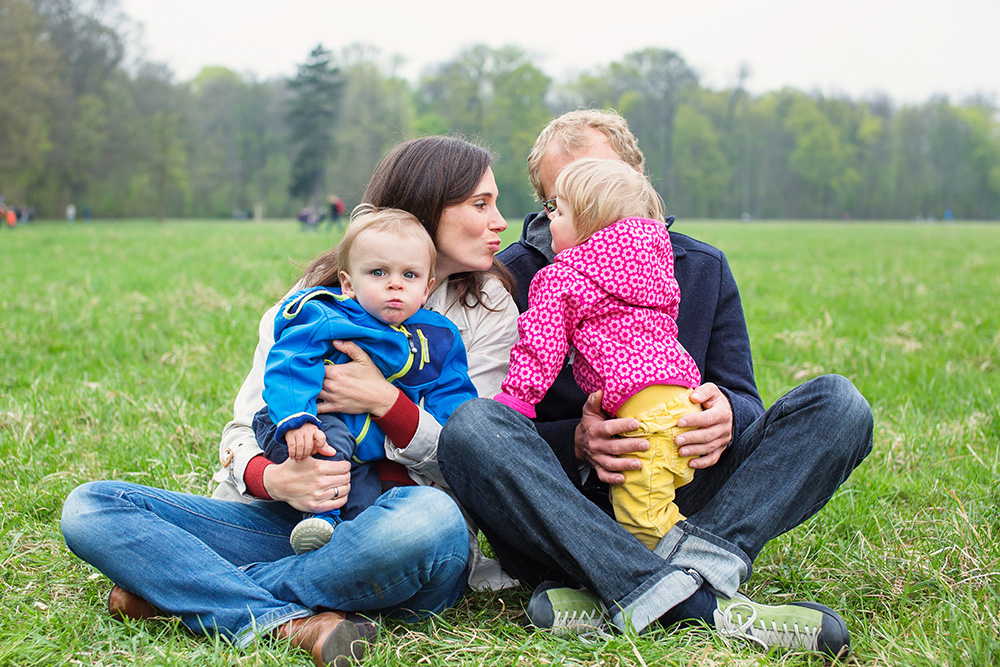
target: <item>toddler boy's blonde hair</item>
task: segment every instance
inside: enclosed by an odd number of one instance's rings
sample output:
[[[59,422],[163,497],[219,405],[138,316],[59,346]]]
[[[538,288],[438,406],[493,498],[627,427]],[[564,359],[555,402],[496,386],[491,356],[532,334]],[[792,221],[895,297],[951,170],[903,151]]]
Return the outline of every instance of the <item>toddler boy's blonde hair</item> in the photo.
[[[392,208],[378,208],[363,202],[352,211],[350,222],[339,244],[316,258],[304,272],[297,284],[299,286],[324,286],[333,287],[340,286],[339,272],[347,269],[356,240],[365,231],[387,231],[397,236],[410,239],[427,247],[430,261],[428,279],[433,278],[435,274],[437,254],[434,242],[427,230],[417,217],[404,210]]]

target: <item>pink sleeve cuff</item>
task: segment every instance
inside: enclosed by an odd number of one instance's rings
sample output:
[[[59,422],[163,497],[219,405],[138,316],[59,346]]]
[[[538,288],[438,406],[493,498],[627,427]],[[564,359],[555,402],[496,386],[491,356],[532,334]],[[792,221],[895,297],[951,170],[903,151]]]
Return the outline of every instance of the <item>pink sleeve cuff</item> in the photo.
[[[536,414],[534,405],[506,393],[498,393],[493,399],[503,404],[530,418],[535,418]]]

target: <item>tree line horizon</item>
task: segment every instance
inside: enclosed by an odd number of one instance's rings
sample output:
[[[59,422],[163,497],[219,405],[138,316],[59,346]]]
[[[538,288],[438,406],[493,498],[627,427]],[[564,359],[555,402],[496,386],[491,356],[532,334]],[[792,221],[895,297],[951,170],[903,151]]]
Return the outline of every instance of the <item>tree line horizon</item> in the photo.
[[[381,156],[399,141],[428,134],[458,135],[492,149],[502,211],[512,219],[536,209],[524,162],[538,132],[556,115],[576,108],[613,108],[626,117],[645,154],[648,173],[671,213],[681,218],[846,219],[1000,219],[1000,119],[995,101],[980,95],[955,104],[942,95],[921,104],[898,105],[885,94],[857,100],[788,88],[753,95],[745,87],[750,73],[744,68],[736,85],[718,91],[704,87],[680,53],[663,48],[646,48],[564,81],[556,81],[534,65],[523,48],[474,46],[427,70],[414,84],[385,71],[382,54],[372,46],[353,44],[335,53],[320,45],[309,50],[294,77],[261,79],[210,65],[189,81],[176,82],[165,64],[145,61],[125,67],[127,33],[114,0],[0,0],[0,103],[0,163],[0,192],[9,206],[32,205],[40,218],[60,218],[68,204],[92,210],[94,218],[229,218],[261,208],[267,218],[291,218],[304,206],[323,206],[329,195],[341,196],[349,208],[359,203],[367,180]]]

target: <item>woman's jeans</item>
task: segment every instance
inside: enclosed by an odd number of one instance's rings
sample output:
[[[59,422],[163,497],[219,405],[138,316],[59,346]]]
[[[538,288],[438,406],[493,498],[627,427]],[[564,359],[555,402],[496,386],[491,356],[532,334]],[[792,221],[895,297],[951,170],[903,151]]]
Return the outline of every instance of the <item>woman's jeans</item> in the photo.
[[[651,552],[591,500],[569,479],[553,452],[526,417],[491,399],[475,399],[460,406],[446,423],[439,441],[438,458],[446,480],[489,540],[505,571],[528,585],[546,578],[585,585],[601,597],[615,626],[642,630],[703,588],[729,598],[750,575],[752,561],[768,541],[805,521],[823,506],[872,448],[873,420],[868,403],[848,380],[839,376],[822,376],[797,387],[780,399],[731,443],[715,466],[697,471],[692,482],[678,489],[675,502],[687,518],[671,528]]]
[[[282,623],[326,609],[386,615],[411,620],[452,606],[464,593],[469,545],[465,520],[455,502],[442,491],[427,487],[399,487],[389,490],[355,519],[338,526],[327,546],[296,557],[288,542],[291,529],[301,520],[301,512],[282,502],[260,501],[245,504],[114,481],[99,481],[82,485],[69,494],[62,512],[62,530],[69,548],[123,588],[142,597],[166,614],[179,616],[186,627],[198,633],[216,632],[241,647]]]

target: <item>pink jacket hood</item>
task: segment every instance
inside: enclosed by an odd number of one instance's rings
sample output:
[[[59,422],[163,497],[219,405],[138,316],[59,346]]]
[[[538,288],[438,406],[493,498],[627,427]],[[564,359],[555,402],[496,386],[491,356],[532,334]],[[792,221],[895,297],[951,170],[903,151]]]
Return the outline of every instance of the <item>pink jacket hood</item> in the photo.
[[[669,303],[674,296],[671,286],[673,275],[666,269],[672,266],[673,257],[666,225],[661,221],[639,218],[628,218],[617,222],[595,233],[583,244],[564,250],[556,255],[555,262],[562,262],[596,282],[603,290],[627,303],[643,307],[661,307]],[[603,252],[594,252],[593,246],[603,246]],[[636,256],[644,261],[633,261]]]
[[[519,341],[511,351],[509,372],[497,399],[530,417],[570,354],[575,380],[586,393],[604,390],[603,408],[613,415],[626,399],[649,385],[660,384],[697,387],[701,378],[695,362],[678,342],[676,321],[681,294],[673,272],[673,254],[665,223],[632,217],[615,223],[591,236],[585,243],[557,254],[553,263],[537,272],[529,289],[529,309],[518,318]]]

